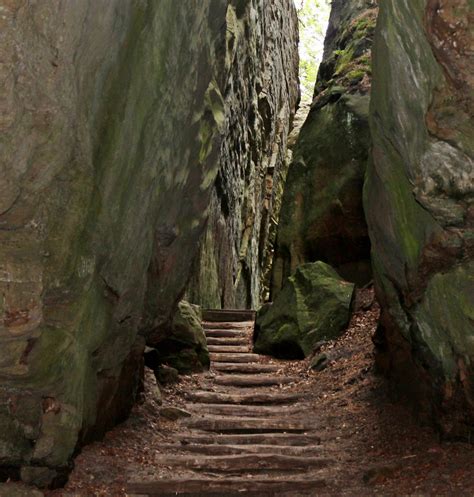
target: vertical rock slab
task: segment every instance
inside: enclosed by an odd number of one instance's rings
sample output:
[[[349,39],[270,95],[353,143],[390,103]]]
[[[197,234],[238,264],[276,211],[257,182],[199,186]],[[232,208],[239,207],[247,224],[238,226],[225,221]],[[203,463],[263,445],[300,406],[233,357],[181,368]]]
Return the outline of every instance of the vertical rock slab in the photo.
[[[374,144],[373,156],[367,175],[365,190],[365,204],[372,246],[372,258],[378,298],[382,307],[382,317],[376,340],[379,364],[402,391],[414,401],[420,414],[435,421],[445,433],[460,436],[471,436],[474,419],[474,264],[473,260],[474,134],[473,116],[474,72],[472,21],[474,15],[472,3],[465,0],[387,0],[382,3],[374,50],[374,80],[371,108],[371,126]]]
[[[109,0],[105,2],[43,0],[39,2],[3,1],[0,19],[0,45],[2,97],[0,171],[0,466],[34,481],[34,475],[48,475],[48,480],[60,479],[78,445],[96,437],[128,414],[138,385],[144,345],[144,335],[170,319],[183,292],[205,223],[213,185],[219,166],[218,157],[225,115],[222,91],[230,74],[226,64],[226,0],[178,1]]]
[[[269,231],[287,152],[287,140],[299,96],[298,83],[298,23],[293,0],[230,1],[227,11],[227,68],[230,73],[223,93],[225,101],[224,139],[221,145],[219,156],[220,168],[212,195],[207,228],[201,243],[199,256],[194,265],[193,275],[188,286],[187,299],[208,308],[256,308],[260,301],[262,275],[269,263]]]
[[[370,279],[370,246],[362,203],[363,181],[371,143],[368,119],[371,79],[371,49],[377,14],[377,3],[372,0],[334,0],[332,5],[323,58],[319,71],[311,108],[294,147],[293,160],[288,172],[278,228],[273,270],[272,295],[276,296],[286,279],[300,264],[320,260],[333,266],[347,279],[361,283]]]

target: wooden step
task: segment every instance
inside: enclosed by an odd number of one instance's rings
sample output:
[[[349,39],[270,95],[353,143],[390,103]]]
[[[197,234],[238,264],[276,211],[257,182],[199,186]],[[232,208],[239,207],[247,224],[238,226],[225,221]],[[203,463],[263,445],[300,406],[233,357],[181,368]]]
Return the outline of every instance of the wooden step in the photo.
[[[167,494],[174,495],[216,495],[220,496],[257,494],[265,497],[271,495],[275,496],[290,492],[295,496],[299,495],[303,492],[314,492],[325,487],[326,483],[324,479],[311,477],[290,479],[286,477],[282,479],[274,478],[227,478],[223,479],[209,478],[185,478],[163,479],[145,482],[131,482],[127,484],[127,494],[145,495],[149,497],[162,497]]]
[[[254,405],[265,404],[270,405],[294,403],[301,399],[301,394],[285,393],[266,394],[254,392],[239,394],[234,394],[214,392],[204,391],[196,391],[194,392],[189,392],[185,394],[186,399],[191,401],[204,403],[219,404],[231,404]]]
[[[313,433],[298,434],[290,433],[258,433],[238,434],[226,433],[224,434],[198,434],[183,436],[179,439],[180,443],[186,445],[196,444],[199,445],[205,444],[214,445],[253,445],[257,444],[270,445],[278,445],[299,446],[318,445],[320,442],[320,437]]]
[[[209,416],[198,418],[194,417],[181,420],[188,428],[221,433],[234,433],[238,434],[249,433],[302,433],[313,430],[314,424],[288,418],[257,418],[235,417]]]
[[[234,353],[249,353],[250,351],[250,346],[224,345],[208,345],[208,351],[214,353],[225,353],[229,352]]]
[[[276,365],[260,363],[229,363],[219,362],[212,365],[214,370],[229,373],[253,374],[264,373],[276,372],[280,370],[280,367]]]
[[[227,352],[223,353],[210,353],[210,358],[211,362],[224,362],[231,363],[229,362],[238,363],[244,363],[257,361],[262,359],[261,355],[250,353],[238,353]]]
[[[256,375],[238,375],[226,375],[216,376],[213,382],[217,385],[244,387],[269,386],[279,385],[293,383],[299,380],[297,377],[260,374]]]
[[[175,451],[180,452],[197,453],[207,455],[225,455],[251,453],[253,454],[266,453],[293,455],[300,456],[306,454],[320,454],[322,449],[320,445],[295,446],[281,445],[268,445],[264,444],[250,445],[236,445],[214,444],[167,444],[159,446],[160,450],[166,453]]]
[[[209,330],[234,330],[232,331],[244,330],[248,332],[254,328],[254,321],[238,322],[205,322],[205,321],[201,324],[206,332]]]
[[[231,337],[235,338],[240,337],[250,337],[252,334],[245,330],[223,329],[224,330],[218,329],[209,329],[205,331],[206,337],[213,337],[217,338],[222,337]]]
[[[202,318],[204,321],[223,322],[221,321],[232,322],[255,321],[256,312],[253,310],[231,309],[202,309]]]
[[[249,406],[233,404],[218,404],[198,403],[186,404],[186,410],[198,413],[204,415],[239,416],[252,417],[283,417],[286,415],[299,415],[304,413],[304,406],[296,407],[291,408],[287,406],[263,406],[259,405]]]
[[[165,466],[179,468],[190,469],[194,471],[211,471],[214,473],[232,473],[241,474],[242,472],[249,473],[267,473],[272,471],[287,472],[292,472],[305,471],[309,469],[319,469],[328,465],[330,461],[326,458],[307,456],[294,456],[278,454],[244,454],[217,456],[187,455],[168,455],[154,458],[154,463],[160,466]]]
[[[250,339],[247,337],[207,337],[207,345],[243,345],[250,346]]]

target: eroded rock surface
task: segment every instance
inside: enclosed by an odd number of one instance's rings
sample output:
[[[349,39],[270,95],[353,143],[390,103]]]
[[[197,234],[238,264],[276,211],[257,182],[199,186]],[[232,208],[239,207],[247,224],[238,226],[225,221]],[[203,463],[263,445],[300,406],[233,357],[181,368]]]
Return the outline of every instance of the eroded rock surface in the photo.
[[[444,431],[455,435],[470,436],[474,419],[473,383],[474,337],[473,189],[474,179],[473,75],[474,71],[472,26],[473,18],[472,1],[388,0],[381,3],[380,20],[374,50],[374,83],[371,112],[371,124],[374,143],[373,160],[368,170],[365,203],[372,244],[377,295],[382,307],[382,317],[376,340],[379,352],[379,363],[399,387],[417,403],[417,412],[437,421]]]
[[[332,2],[331,14],[325,44],[324,56],[319,71],[310,112],[301,130],[294,149],[293,160],[288,172],[277,235],[273,273],[272,296],[276,295],[287,277],[302,263],[321,260],[332,265],[347,279],[361,283],[370,279],[370,246],[362,203],[363,183],[371,140],[368,119],[371,79],[371,48],[377,13],[377,3],[373,0],[350,1],[338,0]]]
[[[323,262],[305,263],[298,267],[294,274],[289,277],[273,303],[264,305],[257,313],[255,351],[261,353],[281,358],[302,358],[310,355],[321,341],[337,338],[346,329],[350,319],[355,287],[354,284],[342,280],[335,270]]]
[[[220,151],[220,168],[212,195],[209,220],[187,293],[187,299],[208,308],[257,308],[263,291],[262,277],[270,262],[269,233],[272,219],[279,207],[277,198],[280,194],[287,153],[287,140],[299,96],[297,77],[298,72],[297,29],[296,11],[291,0],[259,0],[252,2],[233,2],[227,14],[227,39],[228,55],[227,64],[231,73],[224,91],[226,110],[224,125],[225,135]]]
[[[248,10],[244,1],[204,0],[197,2],[114,0],[100,3],[78,0],[73,2],[46,0],[39,2],[3,2],[0,19],[2,99],[0,177],[0,466],[18,471],[20,467],[65,471],[77,445],[97,437],[128,414],[139,384],[145,340],[168,326],[190,275],[191,266],[216,195],[214,186],[219,168],[223,167],[222,150],[234,143],[226,134],[232,113],[239,123],[247,100],[255,97],[253,90],[241,95],[242,104],[227,110],[232,85],[268,88],[261,72],[279,56],[280,45],[263,30],[263,10]],[[252,35],[264,63],[242,74],[248,53],[232,32],[245,26],[262,34]],[[278,19],[290,26],[294,13],[289,0],[281,3],[290,13],[280,12]],[[241,210],[232,210],[227,225],[239,225]],[[267,72],[265,78],[279,79],[281,72]],[[294,51],[294,25],[287,41]],[[259,163],[259,148],[254,151],[254,162]],[[295,80],[294,74],[287,79],[290,87]],[[289,75],[293,69],[292,65],[284,67]],[[238,146],[246,147],[244,135]],[[282,130],[289,123],[282,117]]]

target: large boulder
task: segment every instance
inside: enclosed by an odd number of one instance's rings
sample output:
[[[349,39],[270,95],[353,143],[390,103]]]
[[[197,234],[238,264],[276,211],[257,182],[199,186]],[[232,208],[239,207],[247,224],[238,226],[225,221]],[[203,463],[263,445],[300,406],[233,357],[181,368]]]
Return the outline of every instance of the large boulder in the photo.
[[[368,170],[365,191],[365,205],[372,244],[377,296],[382,308],[381,322],[376,338],[378,363],[401,391],[413,400],[419,414],[436,422],[444,432],[471,438],[474,421],[474,206],[474,123],[472,113],[474,106],[474,60],[472,56],[472,27],[473,3],[466,0],[386,0],[382,3],[374,50],[374,80],[371,108],[371,123],[374,146],[372,162]]]
[[[182,374],[186,374],[194,372],[199,372],[209,368],[210,362],[205,333],[202,324],[202,320],[200,307],[189,303],[185,301],[180,301],[172,322],[171,327],[162,340],[154,344],[157,351],[157,357],[160,364],[165,364],[176,369]]]
[[[256,352],[282,358],[302,358],[311,354],[319,342],[336,338],[341,335],[347,327],[351,316],[351,309],[355,288],[354,284],[342,280],[335,270],[323,262],[305,263],[298,267],[293,275],[289,277],[273,303],[264,305],[257,314],[256,327],[256,339],[254,348]]]
[[[364,178],[371,142],[368,118],[371,82],[371,50],[378,9],[375,0],[350,1],[346,0],[333,0],[323,58],[318,74],[313,101],[307,118],[300,132],[293,150],[293,160],[288,171],[278,227],[273,268],[271,295],[274,299],[287,278],[299,264],[321,260],[329,264],[346,279],[362,284],[371,279],[370,260],[370,243],[363,209],[362,196]]]

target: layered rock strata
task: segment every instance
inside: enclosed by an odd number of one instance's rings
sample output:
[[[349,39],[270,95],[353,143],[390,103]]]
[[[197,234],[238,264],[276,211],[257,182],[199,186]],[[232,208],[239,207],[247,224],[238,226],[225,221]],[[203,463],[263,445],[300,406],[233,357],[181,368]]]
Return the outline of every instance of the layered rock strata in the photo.
[[[271,251],[269,235],[271,225],[278,212],[287,154],[287,140],[299,97],[298,82],[298,37],[296,11],[291,0],[233,2],[227,13],[227,63],[230,74],[223,93],[226,111],[224,122],[225,136],[220,149],[220,169],[212,194],[209,220],[205,234],[201,241],[199,256],[194,265],[193,276],[188,287],[187,299],[208,308],[258,308],[264,288],[262,284],[263,275],[270,265]]]

